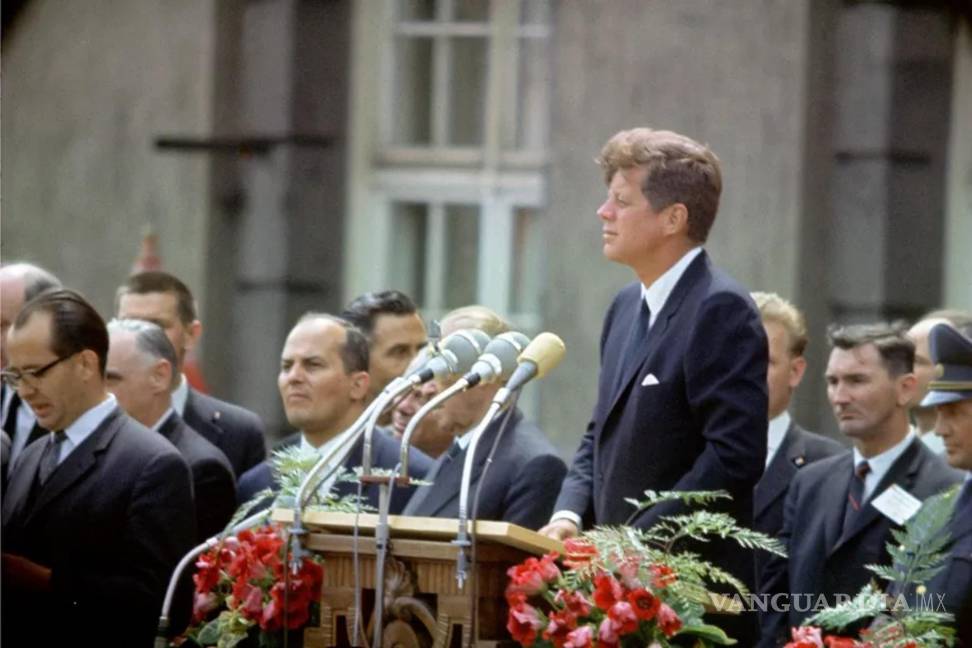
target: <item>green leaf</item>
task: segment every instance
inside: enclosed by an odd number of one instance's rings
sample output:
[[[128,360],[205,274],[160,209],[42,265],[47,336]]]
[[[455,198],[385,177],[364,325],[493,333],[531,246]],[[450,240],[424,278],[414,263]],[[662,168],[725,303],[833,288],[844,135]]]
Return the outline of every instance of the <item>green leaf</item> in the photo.
[[[219,630],[219,619],[215,618],[209,622],[202,628],[197,636],[196,641],[202,646],[216,645],[220,635]]]
[[[685,625],[675,636],[688,635],[696,636],[718,645],[735,645],[737,641],[731,638],[720,628],[716,626],[707,624],[695,624],[691,625]]]

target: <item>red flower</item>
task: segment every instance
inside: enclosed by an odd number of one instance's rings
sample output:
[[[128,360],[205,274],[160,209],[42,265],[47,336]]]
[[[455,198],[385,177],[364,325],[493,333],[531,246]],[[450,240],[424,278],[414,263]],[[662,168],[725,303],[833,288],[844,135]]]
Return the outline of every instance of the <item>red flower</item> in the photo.
[[[533,607],[525,603],[522,603],[509,609],[507,628],[514,640],[524,646],[529,646],[535,643],[538,631],[544,627],[544,621]]]
[[[256,620],[261,617],[263,606],[263,591],[258,587],[251,585],[247,585],[241,590],[242,596],[236,600],[237,606],[245,617],[251,620]]]
[[[507,573],[511,581],[507,588],[507,593],[522,593],[527,596],[531,596],[540,592],[545,587],[545,581],[537,559],[531,557],[522,563],[514,566],[509,569]]]
[[[555,562],[558,556],[557,552],[550,552],[542,557],[535,567],[545,583],[550,583],[558,579],[562,575]]]
[[[599,608],[603,610],[607,610],[617,602],[623,599],[624,596],[621,584],[610,574],[602,573],[594,578],[595,590],[593,594],[594,603]]]
[[[659,599],[646,589],[642,588],[629,592],[627,599],[639,619],[644,620],[651,620],[656,616],[659,610],[661,603]]]
[[[199,623],[204,620],[209,613],[216,609],[218,602],[218,598],[214,593],[210,592],[202,593],[198,592],[194,594],[193,609],[193,615],[192,617],[193,623]]]
[[[560,611],[550,613],[548,625],[542,635],[544,639],[553,643],[558,648],[563,648],[570,631],[576,628],[576,617],[567,611]]]
[[[620,640],[620,636],[619,631],[620,627],[618,623],[609,617],[605,617],[598,628],[598,648],[607,648],[616,647]]]
[[[800,626],[802,627],[791,629],[791,635],[792,641],[785,646],[785,648],[823,648],[823,643],[820,629],[815,627]]]
[[[567,566],[571,568],[579,568],[589,564],[592,559],[598,553],[596,547],[588,540],[581,538],[569,538],[564,541],[565,558],[563,562]]]
[[[220,576],[220,564],[218,552],[214,549],[201,555],[196,562],[197,572],[193,576],[196,592],[203,593],[208,593],[218,584]]]
[[[635,632],[638,627],[638,618],[631,604],[627,602],[621,601],[613,605],[608,612],[608,617],[614,621],[617,626],[618,634],[623,636]]]
[[[660,565],[656,564],[651,566],[652,578],[652,587],[656,589],[662,589],[677,582],[677,575],[673,569],[666,565]]]
[[[657,615],[657,620],[658,626],[667,637],[673,636],[681,629],[683,624],[681,619],[673,609],[665,603],[661,603]]]
[[[591,608],[591,602],[578,592],[573,592],[563,589],[557,591],[554,601],[563,605],[565,609],[575,616],[586,616],[590,614]]]
[[[639,564],[638,559],[634,556],[629,556],[619,560],[618,571],[622,582],[626,588],[633,589],[637,588],[641,586],[641,582],[639,578]]]
[[[854,648],[859,645],[857,641],[851,638],[835,636],[828,636],[824,638],[824,643],[827,648]]]

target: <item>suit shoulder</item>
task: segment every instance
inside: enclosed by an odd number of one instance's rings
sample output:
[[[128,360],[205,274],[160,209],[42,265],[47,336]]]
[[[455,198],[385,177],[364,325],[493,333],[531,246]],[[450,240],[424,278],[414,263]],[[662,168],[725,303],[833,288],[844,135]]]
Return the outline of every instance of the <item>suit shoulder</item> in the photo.
[[[223,452],[199,433],[183,422],[179,422],[179,427],[183,441],[178,447],[182,450],[189,464],[202,463],[219,464],[232,474],[232,467],[228,460]]]
[[[950,467],[944,459],[933,452],[918,438],[914,442],[918,448],[920,464],[916,482],[916,490],[920,489],[929,495],[937,493],[963,481],[964,477],[963,473]]]
[[[537,424],[523,418],[516,427],[510,444],[516,451],[518,455],[528,458],[546,455],[551,455],[559,457],[559,453],[550,440],[544,434]]]
[[[241,493],[255,493],[265,488],[272,487],[273,483],[273,477],[272,470],[268,461],[264,461],[256,465],[249,469],[241,475],[238,481],[238,487]]]
[[[798,426],[794,426],[794,431],[799,437],[803,443],[807,461],[815,462],[821,459],[845,452],[848,449],[836,440],[817,433],[806,430]]]
[[[187,408],[194,408],[199,417],[207,421],[217,419],[226,425],[236,428],[250,428],[254,429],[262,434],[264,426],[262,421],[257,414],[243,407],[194,390],[192,390],[190,398],[187,403]]]
[[[798,484],[804,488],[813,488],[825,482],[832,477],[835,471],[845,469],[849,470],[852,463],[852,451],[846,449],[842,452],[825,457],[807,465],[797,472],[793,480],[793,484]]]

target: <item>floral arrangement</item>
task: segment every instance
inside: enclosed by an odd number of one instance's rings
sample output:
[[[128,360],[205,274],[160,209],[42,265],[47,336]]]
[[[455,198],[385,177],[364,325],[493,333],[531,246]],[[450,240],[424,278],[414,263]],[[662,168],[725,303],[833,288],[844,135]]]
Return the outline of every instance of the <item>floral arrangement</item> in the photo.
[[[728,514],[699,510],[687,514],[664,517],[660,523],[646,530],[621,527],[597,528],[565,543],[564,569],[557,565],[557,553],[530,559],[510,569],[506,597],[509,607],[507,628],[514,639],[523,646],[564,648],[669,647],[674,637],[691,637],[695,646],[731,645],[737,643],[718,627],[702,622],[703,614],[715,601],[706,586],[710,583],[728,584],[742,595],[747,588],[732,575],[688,551],[675,552],[676,544],[687,539],[705,541],[714,537],[731,538],[743,546],[785,555],[777,540],[741,527]],[[679,500],[688,505],[706,504],[730,496],[722,491],[660,492],[647,491],[647,500],[632,503],[644,508],[664,501]]]
[[[906,524],[904,530],[892,529],[893,542],[886,544],[893,566],[867,565],[868,569],[878,577],[892,584],[885,594],[872,583],[868,584],[850,601],[821,611],[807,620],[807,625],[791,629],[791,640],[784,648],[931,648],[950,647],[954,645],[953,615],[918,605],[916,599],[926,594],[925,583],[942,569],[947,555],[946,550],[951,540],[947,527],[953,513],[958,487],[927,500],[921,508]],[[863,620],[872,622],[853,636],[847,636],[847,628],[859,625]],[[824,634],[825,629],[834,634]]]
[[[199,556],[193,580],[195,586],[191,624],[185,633],[174,641],[173,645],[227,648],[244,645],[268,648],[283,645],[284,633],[299,630],[316,620],[324,575],[323,560],[313,555],[292,556],[286,526],[269,524],[269,512],[276,506],[286,506],[295,501],[300,484],[319,458],[318,454],[302,451],[298,446],[277,450],[270,459],[278,490],[274,492],[268,489],[257,494],[237,511],[217,545]],[[358,509],[372,511],[355,496],[336,497],[329,492],[314,492],[307,509],[350,512]],[[267,508],[263,523],[232,535],[231,530],[252,511],[262,507]],[[352,473],[342,470],[336,478],[341,481],[357,481]],[[290,645],[300,645],[300,638],[295,636]]]

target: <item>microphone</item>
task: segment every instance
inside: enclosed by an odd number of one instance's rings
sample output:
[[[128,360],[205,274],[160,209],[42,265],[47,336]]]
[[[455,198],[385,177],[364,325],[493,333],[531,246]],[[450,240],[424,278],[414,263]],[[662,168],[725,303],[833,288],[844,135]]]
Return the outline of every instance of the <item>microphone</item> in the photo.
[[[490,341],[489,336],[482,331],[473,329],[463,329],[452,333],[440,342],[438,354],[428,360],[424,366],[411,374],[408,378],[412,385],[425,383],[432,379],[443,379],[453,375],[469,371],[473,364],[484,350]]]
[[[516,368],[518,357],[529,344],[529,338],[520,332],[511,331],[499,335],[490,342],[468,372],[462,378],[470,388],[482,382],[486,384],[509,378]]]
[[[532,379],[545,377],[546,373],[559,364],[565,353],[565,346],[561,338],[551,332],[544,332],[535,337],[519,356],[518,360],[519,364],[505,385],[505,389],[512,392],[519,389]]]

